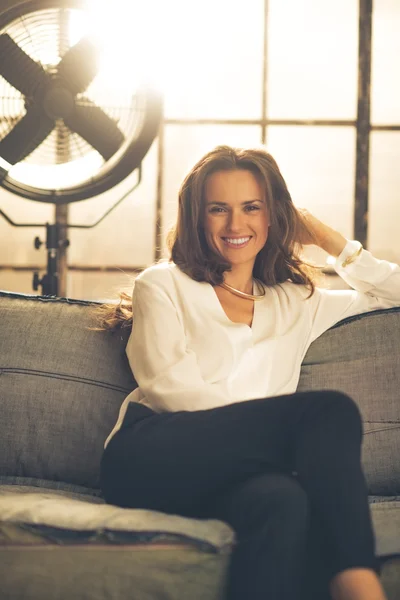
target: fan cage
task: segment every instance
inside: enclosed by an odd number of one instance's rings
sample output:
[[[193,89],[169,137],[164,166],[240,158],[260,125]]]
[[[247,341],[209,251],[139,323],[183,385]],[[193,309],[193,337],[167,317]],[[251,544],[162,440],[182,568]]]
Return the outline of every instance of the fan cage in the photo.
[[[126,80],[117,92],[107,88],[107,83],[98,73],[83,94],[78,94],[75,101],[82,106],[88,101],[100,107],[117,125],[126,139],[117,153],[107,161],[79,135],[68,128],[61,119],[57,119],[53,131],[34,151],[18,164],[5,168],[0,159],[0,183],[15,193],[40,200],[41,194],[62,192],[68,188],[73,189],[100,178],[107,179],[110,188],[109,170],[115,168],[119,157],[140,138],[146,125],[146,112],[151,111],[154,122],[152,126],[147,123],[147,129],[158,130],[155,121],[159,121],[161,114],[160,99],[149,99],[149,89],[139,81],[134,86],[134,81]],[[42,65],[46,72],[52,73],[68,49],[79,40],[70,24],[78,23],[84,8],[58,7],[38,8],[38,2],[26,2],[19,5],[20,11],[16,16],[14,9],[11,21],[6,22],[0,8],[0,34],[8,34],[20,48],[36,62]],[[17,122],[26,114],[26,100],[21,92],[16,89],[0,75],[0,140],[4,139]],[[79,199],[93,195],[80,189]],[[140,166],[132,161],[132,169]],[[128,175],[125,163],[125,173],[119,180]],[[141,150],[145,147],[141,139]],[[2,56],[2,60],[7,60],[7,56]],[[37,174],[32,180],[32,173]]]

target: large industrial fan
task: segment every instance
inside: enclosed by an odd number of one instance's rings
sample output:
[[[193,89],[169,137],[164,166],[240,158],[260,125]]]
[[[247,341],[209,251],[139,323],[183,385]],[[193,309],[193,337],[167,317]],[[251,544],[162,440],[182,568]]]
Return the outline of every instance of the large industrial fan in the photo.
[[[44,295],[58,295],[57,254],[69,243],[63,230],[70,227],[94,227],[102,218],[93,225],[70,225],[65,218],[65,205],[103,193],[120,182],[136,169],[141,177],[141,164],[158,132],[162,111],[161,95],[143,79],[135,82],[132,74],[134,69],[121,69],[126,57],[121,56],[118,66],[124,85],[116,90],[101,78],[99,71],[99,48],[91,36],[79,33],[80,18],[85,12],[87,4],[82,0],[2,0],[0,4],[0,186],[26,199],[54,204],[56,208],[56,223],[39,225],[47,227],[48,272],[40,282],[35,272],[33,284],[35,290],[41,283]],[[0,210],[9,223],[16,226],[39,226],[35,224],[15,223]],[[141,56],[129,56],[129,62],[140,61]],[[36,237],[34,246],[39,247],[42,242]]]

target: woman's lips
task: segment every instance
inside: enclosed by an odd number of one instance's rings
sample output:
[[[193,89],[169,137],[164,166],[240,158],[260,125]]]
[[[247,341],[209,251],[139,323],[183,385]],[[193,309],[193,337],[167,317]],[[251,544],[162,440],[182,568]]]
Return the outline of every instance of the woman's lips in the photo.
[[[224,244],[230,248],[239,249],[244,247],[248,245],[252,238],[250,237],[248,240],[241,244],[233,243],[229,242],[228,239],[224,238],[220,238],[223,240]]]

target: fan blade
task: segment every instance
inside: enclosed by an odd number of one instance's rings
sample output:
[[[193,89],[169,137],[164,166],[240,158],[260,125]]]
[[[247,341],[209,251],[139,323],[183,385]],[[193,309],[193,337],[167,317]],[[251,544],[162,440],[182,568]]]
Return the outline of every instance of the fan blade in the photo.
[[[54,128],[54,122],[46,116],[43,112],[36,108],[31,108],[15,126],[0,142],[0,156],[8,162],[13,165],[27,157],[30,154],[45,140]]]
[[[46,83],[48,77],[44,69],[19,47],[7,33],[0,35],[0,75],[24,95],[30,97],[34,95],[38,87]]]
[[[80,135],[84,139],[107,160],[120,148],[125,138],[114,121],[99,107],[86,100],[87,104],[83,105],[76,105],[71,115],[64,119],[64,123],[73,131]]]
[[[97,50],[94,44],[88,38],[82,38],[76,45],[69,49],[60,62],[58,66],[58,74],[61,78],[65,79],[68,84],[69,90],[75,95],[84,92],[97,74]]]

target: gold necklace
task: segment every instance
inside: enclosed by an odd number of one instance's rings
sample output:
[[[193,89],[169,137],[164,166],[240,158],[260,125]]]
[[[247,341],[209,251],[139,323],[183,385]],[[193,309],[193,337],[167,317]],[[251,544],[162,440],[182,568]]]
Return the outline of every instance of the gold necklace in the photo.
[[[248,294],[237,289],[231,286],[225,282],[221,283],[220,286],[226,289],[239,297],[251,300],[256,300],[254,301],[261,300],[265,295],[265,289],[261,282],[259,280],[255,279],[255,281],[258,287],[263,289],[263,293],[259,295],[256,295]]]

